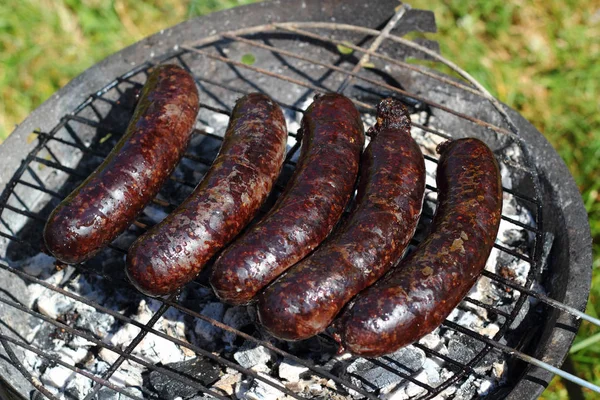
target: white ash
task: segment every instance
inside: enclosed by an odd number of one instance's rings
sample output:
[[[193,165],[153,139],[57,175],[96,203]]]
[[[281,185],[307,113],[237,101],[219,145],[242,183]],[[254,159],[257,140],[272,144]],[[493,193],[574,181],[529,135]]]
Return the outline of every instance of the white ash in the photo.
[[[176,344],[172,341],[149,332],[140,343],[134,349],[131,354],[151,363],[159,363],[166,364],[187,359],[190,357]],[[169,334],[170,337],[181,340],[186,341],[185,334],[185,329],[183,325],[183,316],[173,310],[170,316],[166,314],[158,319],[153,328],[158,331]],[[128,323],[123,326],[113,334],[108,334],[108,339],[111,344],[117,347],[125,348],[139,333],[142,330],[138,327]],[[151,300],[147,301],[143,299],[139,302],[138,313],[131,318],[137,321],[144,324],[151,320],[153,314],[158,310],[160,303],[155,300]]]
[[[55,367],[47,368],[43,375],[42,375],[40,379],[45,385],[50,386],[57,388],[65,387],[67,381],[72,378],[75,372],[63,366],[59,365]]]
[[[92,387],[92,383],[91,379],[83,379],[80,378],[76,379],[72,379],[66,384],[65,389],[65,394],[71,398],[81,399],[85,397],[86,394],[90,391]]]
[[[251,368],[257,371],[266,372],[271,371],[267,364],[270,363],[274,355],[272,351],[263,346],[257,345],[251,342],[246,342],[242,348],[233,355],[238,364],[245,368]]]
[[[223,137],[227,128],[229,121],[229,116],[227,115],[215,112],[210,112],[207,118],[208,125],[204,129],[208,132],[210,129],[211,133]]]
[[[235,388],[237,384],[243,380],[242,374],[235,369],[227,368],[224,375],[214,384],[213,384],[212,388],[218,392],[222,392],[229,396],[230,396],[235,392]]]
[[[308,367],[298,363],[295,361],[290,359],[284,358],[281,362],[278,367],[278,374],[280,378],[289,382],[298,382],[300,379],[300,375],[307,371],[308,371]]]
[[[31,301],[31,307],[42,314],[90,334],[97,339],[124,350],[141,330],[132,324],[125,324],[111,316],[92,307],[37,284],[31,284],[30,289],[39,296]],[[48,325],[39,324],[33,328],[26,340],[35,346],[71,365],[80,367],[100,377],[120,356],[105,348],[101,348],[91,341],[76,335],[67,335]],[[89,379],[60,365],[52,366],[45,359],[29,352],[25,352],[24,365],[60,398],[83,398],[92,385]],[[136,298],[137,306],[134,313],[127,316],[141,323],[146,323],[158,309],[160,305],[158,301],[141,299],[137,296],[106,296],[107,288],[98,287],[98,282],[90,282],[83,276],[78,276],[65,286],[66,290],[78,295],[83,295],[87,298],[122,314],[131,307],[132,300]],[[131,353],[137,357],[154,364],[165,364],[195,357],[195,353],[157,335],[149,333]],[[154,324],[153,329],[185,342],[188,329],[185,325],[184,314],[171,308]],[[121,387],[135,388],[143,385],[143,374],[146,368],[134,362],[125,361],[109,380]],[[45,281],[58,286],[64,277],[64,271],[40,263],[41,267],[36,274]],[[45,257],[37,256],[21,264],[24,268]]]
[[[43,253],[40,253],[34,256],[12,264],[16,268],[21,269],[28,274],[38,277],[42,276],[45,277],[51,276],[56,269],[55,264],[55,258],[47,255]]]
[[[303,117],[303,113],[286,107],[282,107],[287,126],[288,132],[293,133],[300,135],[301,133],[301,122]],[[303,101],[296,105],[298,109],[305,110],[312,104],[314,97],[313,95],[306,97]],[[287,152],[298,142],[296,138],[288,135],[287,142]],[[296,151],[296,152],[291,159],[292,162],[297,162],[301,151]]]
[[[143,384],[142,369],[138,367],[138,364],[125,360],[121,365],[117,371],[110,377],[110,382],[120,387],[141,387]]]
[[[241,385],[240,390],[236,391],[237,399],[252,400],[275,400],[284,399],[285,393],[273,386],[283,386],[279,381],[264,373],[258,371],[258,375],[273,384],[271,385],[262,380],[256,379],[251,380],[247,385]]]
[[[301,126],[301,121],[303,114],[294,110],[287,108],[283,108],[283,111],[287,126],[288,132],[294,133],[298,133]],[[312,97],[310,102],[305,102],[299,105],[299,109],[305,110],[309,106],[312,101]],[[287,139],[290,139],[295,139],[291,137]]]
[[[69,298],[59,293],[47,290],[42,293],[42,294],[37,301],[37,308],[40,313],[49,317],[55,319],[60,315],[62,315],[72,310],[75,306],[73,301]]]

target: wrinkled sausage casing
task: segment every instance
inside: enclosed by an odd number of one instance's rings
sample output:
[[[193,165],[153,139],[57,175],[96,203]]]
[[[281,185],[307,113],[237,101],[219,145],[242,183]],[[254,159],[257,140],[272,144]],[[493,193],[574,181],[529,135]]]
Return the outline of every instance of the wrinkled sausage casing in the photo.
[[[484,268],[495,241],[501,216],[502,202],[501,180],[498,165],[491,150],[481,141],[471,138],[444,142],[438,147],[441,156],[437,171],[437,180],[439,205],[432,223],[432,231],[417,249],[378,282],[358,296],[336,323],[337,333],[343,347],[354,354],[371,357],[384,355],[416,341],[438,327],[469,291]]]
[[[349,217],[340,229],[310,256],[299,263],[268,287],[258,298],[258,315],[262,324],[275,336],[287,340],[305,339],[326,329],[345,304],[356,294],[372,284],[399,260],[413,235],[420,216],[425,186],[425,168],[423,156],[419,147],[410,134],[410,118],[405,107],[398,100],[386,99],[378,107],[377,123],[370,131],[373,138],[362,156],[361,171],[356,203]]]
[[[279,106],[264,94],[254,93],[245,96],[238,100],[234,109],[219,153],[206,175],[190,196],[164,220],[140,237],[129,249],[126,272],[131,281],[141,292],[155,296],[171,293],[196,277],[212,256],[232,239],[250,222],[270,192],[283,164],[287,139],[287,130],[284,116]]]
[[[156,194],[167,179],[182,156],[189,141],[199,108],[198,92],[193,77],[187,72],[176,65],[161,65],[152,70],[144,87],[130,123],[124,135],[101,165],[53,211],[48,220],[43,233],[46,249],[61,262],[69,264],[79,263],[89,259],[123,232]]]
[[[348,98],[333,92],[318,96],[306,111],[301,124],[302,136],[301,154],[295,171],[284,191],[268,215],[225,250],[214,265],[211,284],[217,295],[224,301],[231,304],[243,304],[248,302],[264,287],[291,266],[303,258],[327,237],[340,217],[352,193],[358,172],[360,156],[364,143],[364,132],[359,112]]]

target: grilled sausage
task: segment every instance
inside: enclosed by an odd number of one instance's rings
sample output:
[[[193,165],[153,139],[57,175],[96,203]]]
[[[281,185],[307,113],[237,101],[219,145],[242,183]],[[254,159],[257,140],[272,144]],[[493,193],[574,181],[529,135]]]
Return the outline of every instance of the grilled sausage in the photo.
[[[306,339],[326,329],[345,304],[355,295],[372,284],[399,260],[413,235],[420,216],[425,186],[425,168],[423,156],[418,145],[410,135],[410,118],[405,107],[398,100],[386,99],[378,105],[377,124],[370,129],[372,139],[361,159],[361,171],[356,203],[344,225],[324,244],[268,287],[258,297],[258,316],[264,327],[275,336],[287,340]]]
[[[232,239],[250,222],[270,192],[283,164],[287,139],[287,130],[284,116],[279,106],[266,95],[256,93],[245,96],[238,100],[234,109],[219,153],[203,180],[183,203],[164,220],[143,235],[130,247],[127,258],[127,274],[132,283],[142,292],[154,296],[168,294],[195,278],[212,256]]]
[[[340,217],[350,197],[357,177],[360,155],[364,142],[364,133],[360,115],[351,101],[342,95],[329,93],[317,97],[305,113],[301,126],[303,136],[301,153],[296,169],[285,190],[267,216],[224,251],[214,265],[211,283],[217,295],[224,301],[231,304],[246,304],[265,286],[288,268],[303,258],[327,237]]]
[[[160,65],[151,72],[143,89],[131,121],[124,135],[104,161],[84,182],[59,204],[49,217],[43,233],[46,249],[60,261],[69,264],[79,263],[89,259],[126,229],[145,206],[158,192],[182,156],[187,146],[199,108],[198,92],[193,77],[187,72],[176,65]]]
[[[439,201],[431,232],[418,248],[382,279],[370,288],[361,293],[335,324],[341,345],[352,353],[363,356],[376,357],[392,352],[419,339],[439,326],[470,290],[485,266],[496,237],[501,216],[502,200],[502,190],[498,165],[491,150],[482,142],[476,139],[461,139],[442,143],[437,149],[441,155],[437,173],[438,197]]]

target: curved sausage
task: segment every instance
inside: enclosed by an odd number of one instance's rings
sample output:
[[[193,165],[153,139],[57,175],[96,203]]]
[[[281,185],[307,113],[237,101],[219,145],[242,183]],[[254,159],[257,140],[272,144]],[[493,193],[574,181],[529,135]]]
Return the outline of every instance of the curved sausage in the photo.
[[[153,69],[145,84],[131,121],[126,132],[102,164],[77,188],[57,206],[48,219],[43,233],[46,249],[61,262],[69,264],[79,263],[89,259],[123,232],[158,192],[182,156],[188,144],[199,108],[198,92],[193,77],[177,65],[162,65]]]
[[[470,138],[444,142],[437,148],[441,156],[438,167],[437,180],[439,204],[433,222],[432,231],[417,249],[381,280],[359,295],[336,323],[337,334],[343,347],[352,353],[363,356],[376,357],[392,352],[419,339],[439,326],[470,290],[485,266],[496,237],[501,216],[502,202],[501,179],[497,163],[491,150],[481,141]]]
[[[342,228],[333,233],[333,237],[268,287],[258,298],[258,316],[264,327],[275,336],[287,340],[306,339],[326,329],[345,304],[355,295],[372,284],[400,259],[414,233],[421,211],[425,186],[425,168],[424,159],[419,147],[410,134],[411,123],[408,111],[398,100],[386,99],[378,105],[377,124],[369,130],[373,138],[362,156],[359,186],[355,206]]]
[[[284,116],[279,106],[266,95],[254,93],[245,96],[238,100],[231,116],[220,151],[206,175],[190,196],[174,211],[161,222],[136,240],[129,250],[127,257],[127,274],[132,283],[143,293],[156,296],[171,293],[196,277],[212,256],[238,234],[251,220],[267,197],[283,165],[287,139],[287,130]]]
[[[360,154],[364,144],[364,134],[359,112],[347,97],[333,93],[317,96],[302,119],[302,149],[296,169],[285,190],[267,216],[224,251],[214,266],[210,283],[220,299],[231,304],[243,304],[249,302],[261,289],[291,266],[303,258],[323,241],[331,231],[341,215],[352,193],[358,172]]]

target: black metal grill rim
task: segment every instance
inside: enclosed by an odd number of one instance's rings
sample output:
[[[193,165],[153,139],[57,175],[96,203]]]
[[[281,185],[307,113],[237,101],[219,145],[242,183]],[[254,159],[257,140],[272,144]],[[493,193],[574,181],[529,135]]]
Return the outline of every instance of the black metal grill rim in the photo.
[[[3,196],[0,200],[0,208],[10,209],[11,211],[21,213],[32,218],[38,218],[38,216],[28,210],[23,210],[7,203],[8,198],[15,185],[22,184],[36,190],[30,182],[26,183],[20,178],[29,162],[25,162],[19,170],[14,176],[16,179],[11,180],[10,184],[5,191]],[[67,122],[64,119],[58,126],[49,133],[40,133],[40,140],[37,147],[31,154],[31,160],[36,160],[44,165],[53,166],[57,166],[48,160],[32,155],[38,153],[50,140],[54,140],[54,136],[62,123],[63,125]],[[122,82],[128,82],[131,77],[147,69],[152,64],[148,63],[135,69],[112,82],[105,87],[104,93]],[[506,284],[514,289],[518,290],[525,294],[532,295],[536,293],[504,279],[492,273],[486,273],[485,276],[502,284]],[[96,100],[104,101],[101,91],[92,96],[78,107],[74,113],[76,115],[67,117],[66,119],[76,119],[78,113]],[[15,241],[20,241],[20,239],[14,236],[14,232],[5,233],[0,231],[0,235]],[[525,198],[537,207],[536,217],[540,215],[539,210],[541,206],[540,202],[534,199]],[[535,234],[538,239],[542,232],[538,227],[528,227]],[[221,112],[227,115],[227,111],[215,107],[207,106],[206,108],[216,112]],[[170,55],[164,57],[168,58],[174,57],[180,59],[186,52],[180,51],[174,56]],[[472,365],[465,365],[463,368],[464,372],[471,372]],[[178,308],[175,303],[170,301],[163,303]],[[195,315],[194,318],[201,318],[201,315]],[[9,266],[2,265],[2,268],[10,268]],[[511,193],[518,197],[519,193]],[[526,296],[521,296],[521,299],[525,300]],[[478,361],[473,360],[473,365]],[[504,192],[510,193],[509,189]],[[23,242],[27,245],[31,244]],[[76,173],[78,171],[72,170]],[[39,220],[42,222],[43,218]],[[117,249],[122,251],[124,249]],[[422,127],[428,129],[428,127]],[[537,239],[537,243],[540,243]],[[536,246],[538,249],[540,246]],[[514,307],[517,309],[520,307]]]

